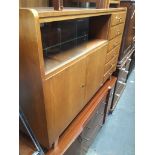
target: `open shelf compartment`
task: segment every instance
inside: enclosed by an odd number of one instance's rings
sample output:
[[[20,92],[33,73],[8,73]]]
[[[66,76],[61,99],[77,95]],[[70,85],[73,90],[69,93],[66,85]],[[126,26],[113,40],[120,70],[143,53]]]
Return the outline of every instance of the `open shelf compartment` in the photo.
[[[88,53],[98,47],[101,46],[107,42],[108,34],[109,23],[110,19],[110,15],[102,15],[100,16],[92,17],[76,19],[61,21],[51,22],[40,24],[43,51],[44,61],[45,75],[47,75],[63,66]]]

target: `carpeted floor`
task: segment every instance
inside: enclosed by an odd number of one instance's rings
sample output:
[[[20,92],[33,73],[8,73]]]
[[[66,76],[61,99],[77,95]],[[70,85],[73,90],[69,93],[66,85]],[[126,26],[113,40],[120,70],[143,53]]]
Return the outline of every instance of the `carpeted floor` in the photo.
[[[134,155],[135,153],[135,131],[134,133],[135,125],[135,71],[133,70],[127,82],[127,85],[113,113],[108,118],[106,122],[98,134],[93,143],[89,149],[87,153],[87,155]]]

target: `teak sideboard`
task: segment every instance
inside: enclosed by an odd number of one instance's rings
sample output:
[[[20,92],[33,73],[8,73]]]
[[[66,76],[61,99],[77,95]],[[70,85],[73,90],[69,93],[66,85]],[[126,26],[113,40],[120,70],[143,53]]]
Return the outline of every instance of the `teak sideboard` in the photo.
[[[126,8],[96,9],[83,9],[67,8],[62,11],[55,11],[51,8],[24,8],[20,10],[20,106],[25,114],[30,125],[35,135],[43,147],[50,148],[59,138],[59,137],[73,120],[116,69],[116,67],[126,16]],[[66,25],[65,22],[70,23],[75,23],[74,21],[82,22],[84,18],[88,21],[87,25],[89,28],[87,36],[87,40],[83,39],[76,40],[76,46],[72,46],[70,41],[68,46],[72,48],[67,48],[61,45],[61,52],[55,52],[47,56],[46,52],[50,49],[55,50],[60,46],[55,45],[50,47],[50,43],[54,43],[57,40],[64,40],[71,34],[67,33],[59,38],[56,32],[63,34],[63,31],[68,27],[72,28],[69,23],[67,26],[61,27],[61,25]]]

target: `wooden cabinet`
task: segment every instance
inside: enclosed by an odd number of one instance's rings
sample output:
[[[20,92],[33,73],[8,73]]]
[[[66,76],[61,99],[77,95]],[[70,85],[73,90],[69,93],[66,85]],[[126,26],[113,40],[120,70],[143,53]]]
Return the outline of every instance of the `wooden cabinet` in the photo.
[[[122,65],[120,64],[124,61],[123,59],[134,46],[135,30],[135,1],[130,1],[122,0],[120,4],[122,8],[123,7],[127,7],[126,21],[124,29],[124,33],[123,35],[121,47],[119,57],[119,64]]]
[[[105,67],[105,62],[107,50],[107,46],[108,45],[104,46],[96,50],[89,55],[86,59],[87,63],[86,82],[86,88],[85,103],[87,103],[97,91],[103,84],[103,78]]]
[[[20,106],[26,116],[31,127],[41,145],[47,148],[52,147],[67,127],[95,94],[98,90],[110,76],[113,72],[115,68],[118,54],[114,49],[115,56],[112,61],[106,62],[107,53],[110,52],[109,48],[113,49],[113,41],[110,46],[111,41],[108,36],[109,32],[112,28],[110,22],[113,13],[126,12],[126,8],[114,9],[65,9],[62,11],[54,11],[50,8],[38,8],[32,9],[21,9],[20,12]],[[106,64],[110,62],[111,62],[113,67],[106,69]],[[119,45],[121,40],[119,37],[115,46]],[[114,42],[117,37],[112,39]],[[124,27],[120,23],[119,26]],[[70,26],[67,26],[69,22]]]

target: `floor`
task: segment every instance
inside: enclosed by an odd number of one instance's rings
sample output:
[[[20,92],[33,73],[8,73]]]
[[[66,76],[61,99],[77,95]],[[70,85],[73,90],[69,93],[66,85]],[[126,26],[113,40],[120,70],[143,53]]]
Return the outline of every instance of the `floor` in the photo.
[[[134,155],[135,153],[135,136],[134,132],[135,124],[135,97],[135,71],[133,70],[127,82],[127,85],[118,103],[116,108],[112,114],[111,116],[110,114],[106,122],[98,134],[93,143],[89,149],[87,153],[87,155]]]

